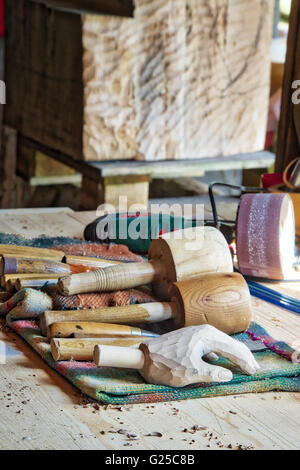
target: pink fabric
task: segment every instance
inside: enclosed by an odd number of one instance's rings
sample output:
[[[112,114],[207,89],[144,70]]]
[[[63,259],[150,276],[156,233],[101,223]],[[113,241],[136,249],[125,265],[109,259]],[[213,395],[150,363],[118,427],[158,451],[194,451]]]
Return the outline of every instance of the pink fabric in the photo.
[[[272,278],[277,275],[280,270],[281,263],[279,245],[279,236],[280,218],[282,203],[286,195],[280,194],[246,194],[241,199],[238,218],[237,229],[237,251],[239,267],[242,274],[255,277]]]

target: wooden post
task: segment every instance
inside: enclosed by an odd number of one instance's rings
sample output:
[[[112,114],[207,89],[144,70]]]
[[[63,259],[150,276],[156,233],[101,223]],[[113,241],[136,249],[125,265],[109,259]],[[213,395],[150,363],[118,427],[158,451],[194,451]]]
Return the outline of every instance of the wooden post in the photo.
[[[3,129],[3,133],[1,153],[0,166],[1,170],[0,193],[0,208],[16,208],[16,172],[17,150],[17,132],[15,129],[5,126]]]
[[[149,186],[151,179],[150,175],[125,175],[127,176],[105,177],[97,182],[83,175],[81,191],[81,208],[84,210],[94,210],[101,204],[109,204],[113,206],[118,210],[119,206],[119,197],[127,197],[127,206],[128,208],[133,205],[138,206],[142,209],[148,206],[149,190]]]
[[[288,41],[282,95],[281,115],[280,120],[278,134],[278,138],[275,172],[283,172],[286,167],[295,157],[300,155],[300,147],[299,143],[300,129],[300,105],[292,103],[293,94],[299,90],[299,85],[295,88],[292,87],[294,81],[300,79],[300,62],[299,58],[300,50],[300,0],[293,0],[290,17]],[[297,93],[295,98],[299,99],[299,93]]]
[[[80,197],[80,206],[81,210],[95,210],[100,204],[104,203],[104,184],[103,180],[96,181],[91,179],[84,175],[83,174],[82,183]]]

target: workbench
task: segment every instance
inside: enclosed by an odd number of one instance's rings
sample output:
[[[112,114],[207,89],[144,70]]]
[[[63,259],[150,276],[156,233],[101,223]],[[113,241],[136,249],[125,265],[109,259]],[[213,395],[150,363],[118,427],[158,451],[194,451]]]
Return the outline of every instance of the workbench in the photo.
[[[149,185],[152,180],[167,180],[171,179],[203,177],[207,172],[235,170],[242,170],[247,183],[247,172],[256,172],[256,178],[275,164],[275,155],[271,152],[265,151],[220,157],[185,160],[151,161],[122,160],[110,161],[86,161],[75,159],[64,153],[50,148],[43,144],[22,136],[18,136],[18,144],[13,145],[17,152],[7,152],[7,160],[10,168],[14,159],[16,163],[16,173],[23,178],[32,181],[32,176],[29,172],[32,165],[30,159],[37,151],[71,168],[77,172],[77,176],[82,175],[80,204],[82,209],[88,210],[104,203],[118,207],[120,197],[127,196],[127,206],[136,205],[143,207],[147,206],[149,201]],[[12,140],[14,131],[6,126],[4,131],[9,132]]]
[[[3,320],[0,324],[0,339],[6,343],[7,365],[0,365],[0,449],[121,449],[130,451],[135,449],[168,450],[224,449],[228,448],[267,449],[300,449],[300,393],[265,393],[191,400],[179,402],[122,406],[104,406],[83,396],[64,379],[49,368],[37,354],[21,339],[5,327]],[[59,209],[0,211],[0,231],[22,234],[28,237],[43,234],[50,236],[66,235],[80,237],[86,224],[95,218],[95,212],[76,213],[66,208]],[[300,317],[253,297],[253,309],[256,322],[260,323],[274,337],[299,347],[300,333]],[[300,299],[299,284],[272,284],[272,287]],[[128,441],[125,435],[118,433],[122,428],[138,435],[138,440]],[[188,432],[195,425],[205,428],[194,432]]]

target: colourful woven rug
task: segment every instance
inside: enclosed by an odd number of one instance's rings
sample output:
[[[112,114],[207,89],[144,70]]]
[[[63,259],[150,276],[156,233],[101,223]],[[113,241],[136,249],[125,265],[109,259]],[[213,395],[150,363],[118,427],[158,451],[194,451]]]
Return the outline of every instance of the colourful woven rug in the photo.
[[[67,237],[44,237],[29,239],[19,235],[0,233],[0,244],[4,244],[42,248],[48,248],[62,251],[67,255],[81,256],[96,257],[114,261],[125,262],[137,262],[144,261],[142,257],[130,251],[128,247],[124,245],[120,245],[103,243],[88,242]]]
[[[98,294],[99,298],[79,296],[73,296],[67,301],[56,293],[50,292],[46,293],[29,289],[23,289],[6,302],[0,305],[0,316],[6,316],[8,325],[17,333],[45,360],[47,364],[67,379],[77,388],[92,398],[108,404],[126,404],[178,400],[255,392],[281,391],[300,392],[300,364],[291,362],[296,352],[286,344],[275,340],[259,325],[252,323],[247,333],[236,335],[237,339],[247,344],[249,340],[256,341],[260,340],[266,346],[261,351],[253,353],[262,368],[258,373],[250,377],[242,374],[240,370],[227,360],[219,358],[218,365],[231,369],[233,373],[233,379],[230,383],[222,384],[198,384],[181,389],[147,384],[137,371],[132,371],[124,369],[98,368],[92,362],[55,362],[51,356],[49,341],[41,335],[39,328],[38,317],[44,311],[51,308],[92,308],[95,304],[106,305],[121,305],[129,303],[150,302],[155,300],[151,292],[134,290],[109,294]],[[69,246],[73,254],[86,253],[86,244],[72,239],[45,239],[27,240],[21,237],[0,234],[0,243],[8,243],[22,245],[59,248],[67,251]],[[106,250],[107,259],[116,259],[126,261],[138,261],[130,251],[113,252],[112,247],[102,246],[101,258]],[[87,244],[90,248],[89,256],[99,256],[101,245],[97,244]],[[162,324],[157,324],[154,328],[163,329]]]
[[[55,362],[52,357],[48,340],[40,335],[38,322],[25,320],[17,321],[8,321],[9,326],[28,342],[45,361],[51,367],[71,382],[78,389],[92,398],[107,404],[126,404],[156,402],[229,395],[238,394],[277,391],[300,392],[300,364],[294,364],[291,360],[294,350],[284,343],[276,341],[268,335],[266,331],[253,322],[247,333],[236,335],[237,339],[246,343],[249,339],[262,341],[268,349],[254,354],[262,369],[258,373],[250,377],[242,374],[240,370],[227,360],[219,358],[218,365],[229,368],[233,373],[233,379],[230,383],[222,384],[198,384],[181,389],[147,384],[137,371],[124,369],[104,368],[99,368],[90,362]]]

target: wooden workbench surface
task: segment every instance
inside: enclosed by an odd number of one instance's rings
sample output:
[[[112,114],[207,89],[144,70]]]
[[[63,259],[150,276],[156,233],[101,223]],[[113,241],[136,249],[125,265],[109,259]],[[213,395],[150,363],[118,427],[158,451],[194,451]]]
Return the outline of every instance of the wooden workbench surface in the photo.
[[[214,449],[240,446],[252,449],[300,449],[300,393],[267,393],[191,400],[178,402],[121,406],[102,406],[85,398],[63,378],[49,368],[23,340],[5,328],[3,321],[0,325],[0,340],[6,341],[7,365],[0,365],[0,449],[150,449],[155,451],[162,449]],[[0,231],[8,231],[34,237],[43,233],[51,236],[66,235],[79,237],[85,225],[95,217],[95,213],[75,213],[66,209],[35,212],[23,211],[0,213]],[[300,340],[300,317],[264,302],[253,298],[254,318],[275,337],[293,344]],[[117,433],[121,428],[138,435],[138,440],[130,440],[123,434]],[[188,432],[195,424],[205,428],[194,433]],[[300,298],[300,287],[294,285],[293,292]],[[291,286],[286,286],[287,293],[291,292]],[[161,433],[161,437],[148,434]]]

